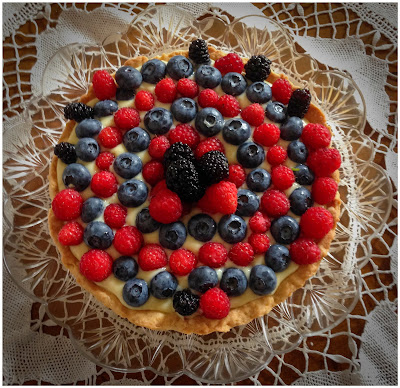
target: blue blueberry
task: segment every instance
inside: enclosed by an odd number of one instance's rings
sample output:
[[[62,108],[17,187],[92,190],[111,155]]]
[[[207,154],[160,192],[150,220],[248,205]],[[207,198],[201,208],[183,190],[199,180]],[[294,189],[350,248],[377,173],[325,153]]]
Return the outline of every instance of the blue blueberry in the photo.
[[[182,97],[174,101],[171,106],[171,111],[173,115],[176,120],[182,123],[186,123],[192,121],[196,116],[198,109],[197,103],[192,99],[186,97]]]
[[[119,101],[125,101],[134,99],[136,92],[134,89],[127,89],[117,88],[116,95],[116,100]]]
[[[127,281],[130,279],[135,278],[138,272],[139,268],[137,261],[133,258],[129,256],[121,256],[114,261],[112,267],[113,273],[116,278],[122,281]]]
[[[86,227],[84,231],[84,242],[92,248],[97,249],[101,249],[103,250],[108,248],[111,246],[114,236],[112,229],[108,225],[103,222],[97,221],[91,221]]]
[[[143,81],[148,83],[155,84],[156,84],[165,77],[166,73],[166,64],[160,60],[156,59],[153,59],[148,61],[144,64],[143,65],[141,69],[141,73],[143,78]]]
[[[249,287],[255,294],[260,295],[264,295],[271,294],[275,289],[277,285],[277,280],[275,272],[270,268],[266,266],[262,265],[257,265],[252,268],[250,273],[249,282]]]
[[[166,70],[168,74],[172,79],[177,80],[184,78],[188,78],[193,72],[193,66],[189,59],[181,55],[176,55],[169,60],[166,67]]]
[[[246,182],[249,189],[255,192],[263,192],[268,189],[271,183],[271,176],[269,172],[264,169],[260,168],[256,168],[249,173],[246,178]]]
[[[212,89],[216,87],[221,83],[222,77],[221,73],[218,69],[212,66],[208,65],[202,65],[200,66],[199,66],[195,73],[195,79],[198,85],[204,88],[208,88]]]
[[[152,279],[150,283],[150,291],[153,296],[158,299],[165,299],[173,296],[176,290],[178,283],[176,277],[172,274],[166,271],[162,271],[155,275]]]
[[[186,239],[187,234],[185,226],[182,222],[173,222],[175,223],[165,224],[161,225],[159,232],[159,239],[160,243],[163,247],[168,249],[175,250],[181,247],[184,243]]]
[[[81,218],[83,222],[88,223],[92,221],[98,217],[103,213],[104,207],[104,203],[102,199],[95,197],[90,197],[84,202],[82,207]]]
[[[247,142],[242,144],[238,147],[237,154],[237,158],[239,163],[245,168],[253,168],[257,167],[264,161],[265,157],[265,152],[263,147],[253,142]]]
[[[159,135],[166,134],[172,126],[173,122],[173,117],[170,111],[163,108],[154,108],[148,111],[144,117],[144,123],[147,130],[154,134]]]
[[[228,243],[233,244],[242,241],[246,237],[247,227],[246,222],[240,216],[233,214],[229,215],[224,215],[219,222],[218,226],[218,230],[219,234],[224,241]]]
[[[253,192],[249,190],[245,189],[239,189],[237,195],[238,199],[238,203],[237,207],[236,214],[243,217],[249,217],[253,215],[257,211],[259,207],[260,201],[257,195]]]
[[[306,186],[307,185],[311,185],[314,181],[315,177],[314,173],[310,170],[308,166],[301,164],[299,164],[293,169],[296,181],[298,184]]]
[[[284,140],[291,141],[299,139],[302,133],[303,129],[303,123],[302,119],[298,117],[293,116],[291,117],[290,117],[284,122],[280,125],[280,137]]]
[[[306,162],[308,156],[308,152],[307,148],[304,143],[298,140],[296,140],[289,143],[287,150],[288,157],[293,161],[298,163],[302,163]]]
[[[127,152],[119,155],[117,157],[114,161],[113,166],[115,172],[120,176],[125,179],[130,179],[136,176],[142,169],[142,161],[137,155],[132,153]]]
[[[188,277],[188,283],[190,288],[201,293],[205,293],[208,290],[214,287],[218,284],[218,277],[216,272],[214,269],[207,266],[201,266],[192,270]]]
[[[274,101],[273,103],[272,101],[267,104],[265,111],[265,114],[268,119],[274,122],[278,123],[282,123],[286,118],[286,109],[285,105],[279,102]]]
[[[77,138],[93,137],[99,134],[102,128],[102,125],[100,121],[93,119],[83,119],[77,126],[75,130]]]
[[[206,107],[199,112],[196,116],[195,122],[195,126],[199,133],[203,134],[205,136],[209,137],[214,136],[219,133],[222,129],[224,125],[224,121],[223,117],[220,112],[216,109],[211,107]]]
[[[289,216],[283,216],[274,220],[271,225],[270,231],[276,242],[287,245],[291,243],[296,240],[299,235],[300,230],[299,225],[295,219]]]
[[[223,76],[221,83],[221,87],[223,91],[227,94],[235,96],[242,94],[246,89],[247,85],[247,83],[245,79],[241,74],[234,72],[229,72]]]
[[[92,138],[81,138],[77,143],[75,147],[76,153],[79,159],[83,161],[89,162],[95,160],[100,152],[100,148],[96,140]]]
[[[138,88],[141,84],[143,79],[142,78],[142,74],[136,69],[130,66],[122,66],[116,71],[115,76],[115,80],[119,87],[123,89],[134,89]]]
[[[94,115],[95,117],[99,117],[110,116],[111,115],[118,110],[118,105],[115,101],[109,100],[103,100],[95,104],[94,109]]]
[[[86,167],[81,164],[75,163],[67,165],[62,174],[62,179],[64,183],[67,188],[73,188],[79,192],[85,190],[89,185],[91,181],[92,177],[90,173]]]
[[[142,279],[134,278],[127,281],[124,286],[122,293],[124,301],[130,306],[135,307],[139,307],[146,303],[149,297],[149,292],[147,283]]]
[[[270,86],[264,82],[259,81],[253,83],[247,87],[246,91],[246,95],[249,100],[253,103],[257,103],[262,104],[268,102],[272,97],[272,92]]]
[[[235,145],[239,145],[243,143],[250,137],[251,131],[250,125],[245,121],[241,119],[237,118],[233,118],[226,121],[224,126],[222,130],[224,139],[227,143]]]
[[[131,129],[125,133],[123,138],[123,142],[126,148],[130,152],[139,152],[143,151],[147,149],[150,143],[150,136],[147,131],[139,127],[136,127]]]
[[[271,245],[265,254],[265,264],[269,267],[275,272],[281,272],[285,270],[289,265],[291,260],[288,248],[282,245],[276,244]]]
[[[144,208],[137,214],[136,221],[136,226],[140,232],[145,234],[147,233],[151,233],[155,231],[159,228],[161,224],[152,218],[149,212],[149,208]]]
[[[118,187],[117,195],[119,200],[123,206],[130,207],[137,207],[141,205],[146,201],[148,194],[148,189],[145,183],[139,180],[135,179],[130,180],[126,181]]]
[[[216,223],[212,217],[206,214],[197,214],[190,219],[188,223],[188,231],[190,235],[194,238],[199,241],[206,242],[211,240],[214,236],[216,232],[217,228]]]
[[[229,297],[240,296],[246,291],[248,282],[246,276],[242,270],[237,268],[227,268],[223,273],[220,283],[220,287]]]
[[[305,213],[308,208],[312,207],[313,203],[313,200],[310,191],[303,187],[301,187],[296,189],[290,194],[289,199],[291,207],[292,208],[290,208],[293,213],[297,215],[301,215]]]

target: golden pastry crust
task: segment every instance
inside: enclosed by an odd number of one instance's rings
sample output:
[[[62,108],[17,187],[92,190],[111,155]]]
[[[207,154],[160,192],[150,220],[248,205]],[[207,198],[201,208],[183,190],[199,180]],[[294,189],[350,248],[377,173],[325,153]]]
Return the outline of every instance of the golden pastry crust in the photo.
[[[263,296],[231,310],[228,316],[220,320],[212,320],[200,315],[183,317],[175,313],[169,313],[146,310],[138,310],[130,309],[123,305],[115,295],[87,279],[79,271],[79,261],[72,253],[69,247],[61,245],[58,241],[58,232],[65,223],[56,218],[51,208],[48,215],[50,233],[61,255],[61,259],[64,265],[74,276],[80,285],[95,296],[99,301],[119,315],[127,319],[134,324],[157,330],[173,330],[185,333],[194,333],[204,335],[217,331],[226,332],[236,326],[246,324],[254,319],[270,312],[272,308],[285,300],[295,291],[304,286],[305,282],[317,272],[320,262],[301,266],[294,272],[282,281],[273,295]],[[334,218],[334,227],[318,244],[323,258],[327,255],[331,243],[335,235],[335,230],[340,214],[340,197],[338,192],[335,198],[328,208]],[[57,180],[57,157],[54,156],[50,168],[49,178],[51,200],[59,191]],[[305,117],[309,122],[326,124],[324,115],[316,106],[312,105]],[[67,141],[75,125],[74,121],[68,121],[59,141]],[[127,60],[125,64],[134,67],[139,67],[149,59],[143,56]],[[96,97],[91,86],[87,94],[81,97],[80,101],[86,103]],[[188,55],[188,51],[176,51],[169,54],[163,54],[159,59],[167,60],[175,55]],[[209,49],[211,58],[215,60],[226,54],[211,47]],[[272,83],[279,78],[286,78],[285,76],[271,73],[267,80]],[[339,183],[339,174],[337,170],[332,176]]]

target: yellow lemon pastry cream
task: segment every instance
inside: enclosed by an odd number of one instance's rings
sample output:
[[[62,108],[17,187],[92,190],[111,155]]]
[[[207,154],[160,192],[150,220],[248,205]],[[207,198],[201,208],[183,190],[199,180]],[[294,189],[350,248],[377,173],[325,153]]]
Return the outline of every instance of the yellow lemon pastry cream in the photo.
[[[236,54],[217,51],[199,39],[191,43],[188,51],[178,51],[149,60],[143,56],[130,59],[112,75],[102,69],[95,73],[88,93],[65,107],[66,126],[55,149],[49,175],[52,204],[48,217],[51,235],[60,252],[62,261],[83,287],[114,312],[135,324],[157,330],[174,330],[185,333],[208,334],[215,331],[227,331],[268,313],[272,308],[286,299],[316,273],[323,257],[327,255],[339,217],[340,199],[338,191],[340,155],[331,145],[331,134],[322,112],[312,103],[309,90],[294,87],[283,74],[276,74],[270,61],[260,54],[244,60]]]

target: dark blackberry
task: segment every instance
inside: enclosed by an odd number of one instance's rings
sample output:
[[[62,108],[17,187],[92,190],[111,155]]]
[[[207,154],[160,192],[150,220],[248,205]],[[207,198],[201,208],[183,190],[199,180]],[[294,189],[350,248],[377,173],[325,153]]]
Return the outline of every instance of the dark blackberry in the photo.
[[[303,118],[307,112],[309,108],[311,100],[311,95],[309,89],[296,89],[292,94],[288,104],[287,111],[288,116],[295,116],[301,118]]]
[[[178,194],[181,200],[187,202],[194,202],[199,200],[205,193],[205,187],[201,184],[199,176],[194,164],[190,160],[184,159],[178,159],[170,163],[166,171],[166,184],[168,188]]]
[[[62,142],[58,144],[57,144],[54,149],[54,153],[60,160],[66,164],[69,164],[74,163],[77,161],[77,157],[74,145],[70,143],[66,142]]]
[[[209,64],[210,62],[210,57],[209,55],[207,43],[203,40],[201,39],[197,39],[192,42],[189,47],[189,58],[193,60],[196,64]]]
[[[93,108],[79,102],[80,103],[71,103],[67,104],[64,108],[64,117],[69,120],[75,120],[76,122],[80,122],[85,119],[94,117],[94,112]]]
[[[207,186],[212,184],[217,183],[229,177],[229,165],[228,161],[226,157],[222,152],[218,151],[211,151],[204,154],[199,160],[198,165],[198,169],[202,180]]]
[[[247,78],[254,82],[257,81],[263,81],[267,79],[270,73],[270,67],[271,61],[263,55],[253,55],[249,60],[244,67]]]
[[[173,307],[177,313],[183,316],[187,316],[191,315],[196,312],[199,307],[199,300],[200,300],[199,296],[194,294],[188,289],[183,289],[185,290],[175,292],[173,299]]]
[[[177,142],[177,143],[172,144],[167,150],[164,155],[164,163],[165,169],[167,169],[170,163],[174,161],[176,161],[180,159],[186,159],[194,163],[195,162],[195,158],[192,150],[188,145],[181,142]]]

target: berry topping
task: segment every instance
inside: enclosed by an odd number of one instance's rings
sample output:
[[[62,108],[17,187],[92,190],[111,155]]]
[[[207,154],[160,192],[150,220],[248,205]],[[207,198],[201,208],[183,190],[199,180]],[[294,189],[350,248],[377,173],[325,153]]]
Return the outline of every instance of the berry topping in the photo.
[[[193,66],[189,59],[184,56],[180,55],[176,55],[169,59],[166,69],[168,74],[172,79],[177,80],[191,76],[193,72]]]
[[[270,230],[272,235],[277,242],[284,245],[289,244],[296,240],[299,235],[300,230],[299,229],[299,225],[293,217],[287,216],[283,216],[274,220],[271,224],[271,228]]]
[[[165,78],[158,82],[155,88],[155,93],[157,98],[160,102],[167,103],[171,103],[175,100],[177,93],[177,88],[174,82],[171,78]]]
[[[154,186],[160,181],[165,178],[164,177],[164,167],[162,163],[158,161],[151,161],[147,163],[146,163],[143,167],[142,173],[144,180],[152,186]]]
[[[309,89],[296,89],[292,94],[288,103],[287,112],[289,116],[295,116],[301,118],[303,118],[308,111],[310,105],[311,99],[311,95]]]
[[[153,219],[151,216],[148,208],[143,208],[138,214],[136,218],[136,226],[140,232],[145,234],[147,233],[151,233],[155,231],[160,227],[160,223]]]
[[[271,223],[271,222],[268,217],[264,216],[260,211],[258,211],[250,218],[249,222],[249,226],[253,233],[264,233],[268,231],[270,227]]]
[[[135,106],[137,110],[142,111],[147,111],[151,110],[154,106],[154,96],[148,91],[144,90],[140,90],[136,95],[135,100]]]
[[[92,82],[95,95],[100,100],[105,100],[110,99],[115,96],[117,88],[113,77],[105,70],[100,70],[95,72]]]
[[[268,150],[267,155],[267,159],[268,163],[274,166],[281,164],[287,159],[287,153],[285,149],[281,146],[275,145]]]
[[[304,187],[300,187],[296,189],[290,194],[289,199],[291,206],[291,210],[294,214],[299,215],[301,215],[305,213],[305,211],[313,205],[313,201],[311,195],[311,193]]]
[[[283,165],[279,165],[272,168],[271,175],[272,182],[275,188],[279,190],[285,190],[291,187],[295,181],[295,177],[293,171],[288,167]]]
[[[100,171],[93,176],[90,186],[93,192],[98,196],[103,198],[107,198],[112,196],[113,194],[117,192],[118,187],[118,183],[116,178],[112,172],[106,171]]]
[[[290,257],[288,248],[282,245],[274,244],[268,250],[265,254],[265,264],[269,267],[275,272],[281,272],[285,270],[289,266],[291,258]]]
[[[217,93],[214,90],[210,89],[204,89],[199,93],[198,100],[199,105],[203,108],[210,107],[216,107],[219,97]]]
[[[265,109],[265,114],[268,119],[276,123],[281,123],[285,121],[286,117],[286,110],[287,110],[285,105],[279,102],[275,101],[270,101],[267,105]]]
[[[202,245],[199,251],[198,256],[200,262],[213,268],[218,268],[224,265],[228,258],[228,253],[225,247],[220,243],[213,242],[209,242],[203,245]]]
[[[199,89],[197,83],[192,80],[186,78],[182,78],[178,81],[177,86],[177,90],[181,95],[182,96],[191,98],[195,98],[199,93]]]
[[[293,161],[299,163],[305,163],[307,159],[308,155],[308,151],[305,145],[305,144],[298,140],[296,140],[289,143],[287,150],[288,157]]]
[[[84,229],[80,223],[73,221],[66,223],[60,230],[58,234],[58,239],[61,244],[65,246],[79,245],[83,240],[83,235]]]
[[[183,316],[187,316],[191,315],[197,311],[199,307],[199,296],[194,294],[188,289],[183,289],[185,290],[175,292],[173,299],[173,307],[177,313]]]
[[[110,166],[113,164],[115,157],[112,153],[105,151],[106,152],[101,152],[96,159],[96,166],[101,170],[109,170]]]
[[[213,214],[217,213],[228,214],[232,214],[236,212],[237,206],[237,190],[236,185],[230,182],[222,181],[208,187],[205,194],[198,203],[198,206],[204,211]]]
[[[246,95],[249,100],[250,101],[254,103],[264,104],[270,100],[272,96],[272,92],[270,86],[264,82],[254,82],[247,87],[246,91]]]
[[[237,265],[244,266],[248,266],[254,259],[254,251],[252,246],[248,243],[239,242],[239,243],[234,244],[230,249],[228,254],[228,258],[234,263]]]
[[[301,136],[303,129],[303,124],[302,120],[298,117],[289,117],[281,124],[280,129],[280,137],[284,140],[290,141],[295,140],[297,140]]]
[[[317,244],[313,240],[305,238],[299,238],[290,245],[290,256],[293,261],[297,264],[302,265],[313,264],[321,259],[321,252]]]
[[[106,249],[110,247],[112,243],[114,237],[112,229],[107,225],[103,222],[99,221],[92,221],[86,226],[84,233],[84,243],[92,248],[99,249]]]
[[[222,129],[224,125],[224,120],[220,112],[216,108],[208,107],[201,110],[196,116],[195,122],[195,126],[198,131],[205,136],[210,137],[218,134]]]
[[[167,256],[164,250],[160,245],[156,244],[148,244],[143,246],[140,250],[138,257],[138,263],[141,269],[145,271],[149,271],[161,268],[167,266]]]
[[[290,98],[292,94],[292,87],[289,81],[285,79],[281,78],[280,78],[273,83],[271,88],[273,97],[278,101],[286,105],[289,103]]]
[[[161,161],[163,161],[165,153],[170,146],[170,143],[168,139],[164,136],[157,136],[150,141],[150,144],[148,150],[150,156],[156,160]]]
[[[81,138],[77,143],[75,147],[77,157],[83,161],[87,162],[92,161],[96,159],[100,151],[100,149],[99,145],[95,139],[91,138]]]
[[[178,285],[178,281],[174,275],[166,271],[163,271],[156,274],[152,279],[150,283],[150,289],[151,293],[155,298],[160,299],[165,299],[173,296],[175,292]]]
[[[198,85],[206,89],[212,89],[216,87],[221,83],[222,77],[220,71],[216,68],[212,66],[206,65],[200,65],[195,73],[195,79]]]
[[[186,239],[187,235],[186,228],[182,222],[176,222],[164,225],[161,225],[159,233],[159,239],[160,243],[164,248],[168,249],[175,250],[181,247],[184,243]]]
[[[194,162],[194,157],[193,152],[190,147],[189,145],[181,143],[182,142],[177,142],[170,146],[170,148],[165,152],[164,157],[164,163],[166,170],[172,162],[177,161],[183,159],[192,162]]]
[[[85,119],[78,124],[75,129],[76,135],[78,138],[91,137],[98,135],[102,128],[102,123],[98,120],[87,118],[89,119]]]
[[[315,201],[319,204],[324,205],[329,203],[333,201],[336,195],[338,189],[338,185],[336,181],[331,178],[327,177],[323,177],[321,178],[317,178],[314,182],[312,188],[312,196]]]
[[[222,143],[219,139],[213,137],[201,141],[194,151],[196,159],[198,159],[206,153],[212,151],[219,151],[223,153],[225,153],[225,149]]]
[[[182,204],[179,196],[175,193],[167,189],[163,189],[155,195],[153,197],[150,202],[149,209],[150,214],[153,219],[161,223],[166,224],[177,221],[181,217],[182,213]]]
[[[255,142],[267,147],[270,147],[274,145],[279,141],[280,135],[280,129],[274,124],[270,124],[264,123],[254,129],[253,136],[253,138]]]
[[[114,238],[113,244],[116,250],[123,255],[133,255],[138,253],[143,243],[143,239],[142,235],[136,227],[132,226],[124,226],[116,232]]]
[[[216,233],[217,227],[216,223],[210,215],[204,214],[197,214],[190,219],[188,223],[188,231],[190,235],[194,238],[199,241],[206,242],[212,239]]]
[[[75,120],[76,122],[80,122],[84,120],[84,119],[93,118],[94,114],[93,108],[86,105],[82,103],[78,102],[79,103],[71,103],[67,104],[64,108],[64,117],[69,120]]]
[[[82,207],[81,218],[83,222],[88,223],[94,220],[102,214],[104,209],[104,203],[102,199],[95,197],[90,197],[83,203]]]
[[[127,89],[117,88],[116,95],[116,100],[119,101],[124,101],[133,100],[135,96],[136,91],[131,89]]]
[[[310,207],[302,216],[300,222],[300,226],[303,233],[305,237],[320,239],[324,237],[333,227],[334,223],[332,215],[327,209],[320,207]]]
[[[240,164],[245,168],[253,168],[257,167],[264,161],[265,157],[265,152],[263,147],[253,142],[247,142],[240,145],[237,150],[237,159]]]
[[[228,161],[226,157],[222,152],[218,151],[211,151],[206,153],[199,159],[198,164],[198,168],[200,172],[202,179],[208,185],[219,182],[229,177],[229,168]]]
[[[197,263],[197,259],[193,252],[186,249],[181,248],[181,249],[176,250],[170,255],[169,260],[169,265],[171,270],[175,275],[182,276],[186,276],[195,268]]]
[[[207,266],[201,266],[196,268],[189,274],[188,281],[189,287],[201,293],[203,293],[210,289],[214,287],[218,284],[218,276],[215,270]]]
[[[266,295],[272,293],[275,289],[277,285],[277,279],[274,271],[269,267],[262,265],[257,265],[252,268],[250,273],[249,282],[249,287],[255,294],[260,295]]]
[[[200,299],[200,307],[205,317],[211,319],[222,319],[226,317],[229,313],[230,309],[230,302],[228,297],[225,292],[218,288],[212,288],[202,295]]]
[[[235,145],[239,145],[243,143],[250,137],[251,133],[251,128],[249,124],[245,121],[241,119],[237,118],[233,118],[226,121],[224,125],[222,130],[224,139],[227,143]]]
[[[147,283],[142,279],[134,278],[127,281],[124,286],[122,293],[124,301],[129,305],[133,307],[137,307],[141,306],[146,303],[149,297],[149,292]]]
[[[147,112],[144,117],[144,123],[147,130],[156,135],[162,135],[167,133],[173,124],[173,117],[170,111],[163,108],[156,107]]]
[[[166,73],[166,64],[162,61],[158,59],[153,59],[144,63],[142,67],[141,68],[141,72],[143,79],[143,81],[148,83],[155,84],[156,84],[165,77]]]
[[[235,53],[230,53],[223,57],[222,57],[215,61],[214,66],[220,71],[222,75],[232,72],[238,73],[242,73],[244,67],[242,59]]]
[[[229,297],[238,296],[242,295],[246,291],[247,287],[247,280],[246,276],[242,270],[237,268],[227,268],[224,272],[221,278],[220,287]]]
[[[141,205],[146,201],[148,194],[148,189],[146,185],[143,181],[136,179],[132,179],[125,182],[119,186],[117,194],[118,198],[122,205],[129,207],[137,207]]]
[[[309,123],[304,128],[302,132],[301,139],[304,144],[309,148],[314,150],[320,148],[328,147],[331,141],[331,134],[328,128],[321,124],[317,124]]]
[[[255,103],[250,105],[243,109],[241,113],[241,117],[251,125],[254,126],[259,126],[263,123],[265,115],[265,113],[263,107],[259,104]]]
[[[175,119],[180,122],[185,123],[192,121],[196,116],[198,109],[197,103],[192,99],[186,97],[182,97],[174,101],[171,106],[171,111]]]
[[[129,89],[136,89],[141,85],[142,81],[142,76],[140,72],[136,69],[130,66],[121,66],[116,72],[115,76],[115,80],[119,87],[126,90]]]
[[[226,242],[230,244],[235,244],[235,243],[243,241],[246,236],[247,227],[246,223],[243,218],[235,214],[229,214],[231,215],[226,215],[222,217],[218,225],[218,231],[221,238]]]
[[[245,217],[251,216],[258,210],[260,201],[257,195],[251,191],[246,189],[238,189],[238,204],[236,214],[240,216]]]
[[[223,76],[221,83],[221,87],[223,91],[227,94],[235,96],[241,95],[246,89],[247,84],[245,79],[240,73],[230,72]]]
[[[99,118],[101,117],[110,116],[115,112],[118,110],[118,105],[115,101],[111,100],[103,100],[105,101],[100,101],[96,103],[93,109],[94,109],[94,116]]]
[[[269,172],[264,169],[260,168],[257,168],[253,170],[247,175],[246,182],[249,189],[255,192],[263,192],[268,189],[271,183],[271,177]]]
[[[125,223],[126,218],[127,214],[127,209],[119,204],[109,204],[104,211],[104,220],[106,224],[112,228],[121,228]]]
[[[150,141],[150,137],[148,133],[143,129],[139,127],[136,127],[131,129],[125,133],[123,138],[123,142],[125,146],[129,152],[140,152],[145,150],[149,147]]]
[[[261,198],[261,207],[262,211],[266,213],[269,217],[273,217],[273,218],[285,215],[289,211],[290,203],[285,194],[280,191],[276,190],[267,190]]]
[[[254,253],[258,254],[261,253],[265,253],[268,249],[270,245],[269,237],[265,234],[259,233],[253,233],[249,236],[248,240],[254,251]]]
[[[100,282],[106,279],[112,272],[112,267],[113,261],[111,256],[107,252],[97,249],[93,249],[83,254],[79,263],[80,272],[85,276],[88,280],[96,282]]]
[[[138,126],[140,122],[140,117],[138,112],[136,109],[125,107],[123,107],[118,110],[114,115],[114,121],[117,127],[122,130],[125,131]]]
[[[229,174],[228,181],[233,183],[235,184],[237,188],[241,187],[246,179],[246,175],[245,171],[242,166],[238,165],[230,165],[229,168]]]
[[[65,189],[56,194],[52,202],[52,209],[56,217],[61,220],[66,221],[70,221],[75,219],[79,217],[81,213],[83,203],[83,199],[79,193],[75,190],[71,189]]]
[[[73,144],[66,142],[62,142],[58,144],[57,144],[54,149],[54,153],[63,163],[68,164],[75,163],[77,159],[76,150],[75,152],[75,147]]]
[[[320,148],[315,151],[311,152],[307,159],[307,163],[309,167],[314,172],[317,177],[324,177],[329,176],[339,168],[341,164],[341,155],[337,149],[329,148]]]
[[[238,100],[234,97],[230,95],[224,95],[220,96],[216,105],[216,109],[225,117],[233,117],[237,116],[240,112],[240,106]]]
[[[247,78],[254,82],[255,81],[263,81],[267,79],[270,73],[270,67],[271,61],[263,55],[253,55],[249,60],[244,67]]]
[[[98,139],[101,145],[106,148],[111,149],[122,143],[123,137],[122,133],[118,128],[114,127],[107,127],[102,129],[98,137]]]
[[[142,162],[138,155],[133,153],[128,152],[118,155],[113,164],[114,172],[125,179],[129,179],[135,177],[142,169]]]
[[[127,281],[130,279],[135,278],[138,272],[139,268],[137,261],[133,258],[129,256],[121,256],[113,262],[112,268],[114,276],[118,279],[123,281]]]
[[[301,164],[300,164],[293,168],[292,169],[294,172],[296,178],[296,182],[301,185],[311,185],[314,181],[315,177],[313,172],[310,170],[308,166]]]
[[[196,64],[209,64],[210,62],[210,56],[209,56],[207,43],[203,40],[201,39],[197,39],[193,41],[192,41],[189,47],[189,58],[193,60]]]
[[[192,149],[196,148],[200,141],[200,137],[198,133],[191,125],[187,124],[179,124],[174,128],[169,131],[168,138],[171,145],[178,142],[189,145]]]

